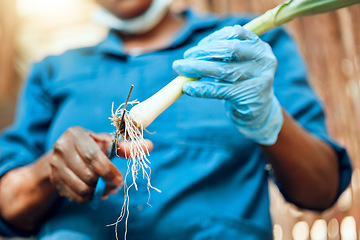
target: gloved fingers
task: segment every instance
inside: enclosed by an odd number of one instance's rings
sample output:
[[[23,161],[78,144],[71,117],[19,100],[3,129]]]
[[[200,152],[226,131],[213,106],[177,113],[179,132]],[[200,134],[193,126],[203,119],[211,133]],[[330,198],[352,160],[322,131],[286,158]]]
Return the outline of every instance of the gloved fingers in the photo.
[[[188,95],[190,96],[204,98],[209,98],[226,99],[228,98],[230,93],[229,89],[232,87],[227,83],[220,83],[203,81],[199,80],[201,81],[192,81],[186,82],[183,86],[183,92]]]
[[[259,106],[263,104],[263,102],[268,102],[273,95],[273,91],[268,89],[272,89],[272,85],[267,83],[264,84],[263,80],[259,77],[255,77],[250,79],[233,84],[221,82],[201,81],[203,80],[195,81],[189,81],[183,85],[183,92],[190,96],[196,97],[207,98],[214,98],[227,100],[233,103],[238,106],[253,105],[252,108],[256,109],[255,105],[259,104]]]
[[[216,31],[203,39],[197,44],[200,45],[205,45],[215,40],[235,39],[246,40],[246,39],[255,40],[259,37],[258,36],[252,32],[244,28],[239,25],[234,25],[236,26],[228,26]]]
[[[264,67],[264,65],[256,61],[247,61],[234,63],[234,62],[227,63],[223,62],[209,61],[190,59],[181,59],[173,62],[173,67],[174,71],[181,75],[192,78],[198,78],[205,77],[232,83],[243,80],[248,79],[259,73]]]
[[[207,77],[217,79],[221,78],[222,75],[224,70],[223,69],[220,65],[222,64],[218,62],[217,62],[198,60],[192,59],[181,59],[173,62],[173,67],[174,71],[181,75],[191,78],[196,78]]]
[[[233,62],[244,61],[246,60],[260,58],[261,55],[265,55],[269,49],[265,48],[265,43],[260,40],[254,41],[233,39],[231,40],[219,40],[211,42],[205,45],[199,45],[191,48],[187,50],[184,54],[184,59],[191,58],[202,60],[211,60],[229,62]]]

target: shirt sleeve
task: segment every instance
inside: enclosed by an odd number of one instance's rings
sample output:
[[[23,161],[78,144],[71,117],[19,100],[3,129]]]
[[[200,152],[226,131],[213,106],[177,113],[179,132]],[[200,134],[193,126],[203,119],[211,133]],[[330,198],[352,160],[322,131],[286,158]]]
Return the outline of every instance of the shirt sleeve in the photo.
[[[32,68],[25,82],[18,101],[15,119],[13,124],[2,132],[0,136],[0,178],[7,172],[13,169],[27,165],[38,159],[45,151],[45,141],[49,125],[53,115],[53,106],[52,101],[46,90],[46,83],[48,80],[48,72],[42,64],[35,64]],[[14,230],[4,222],[0,216],[0,236],[23,236],[28,234]]]
[[[336,200],[350,183],[352,170],[351,162],[345,149],[336,142],[327,132],[325,121],[325,117],[321,101],[312,89],[307,80],[307,69],[296,45],[289,34],[282,28],[277,28],[262,36],[262,38],[270,44],[278,61],[278,66],[274,82],[274,92],[284,109],[298,121],[302,126],[316,137],[323,140],[332,146],[337,155],[339,166],[339,186]],[[287,201],[291,201],[282,190],[281,186],[277,183]]]

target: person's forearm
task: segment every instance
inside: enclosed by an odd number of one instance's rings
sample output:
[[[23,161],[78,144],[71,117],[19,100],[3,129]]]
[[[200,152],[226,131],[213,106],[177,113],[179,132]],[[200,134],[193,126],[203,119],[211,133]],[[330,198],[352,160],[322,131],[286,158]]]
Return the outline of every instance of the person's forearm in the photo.
[[[283,190],[292,201],[302,207],[315,210],[323,210],[331,206],[337,194],[339,178],[338,164],[335,152],[328,144],[314,137],[297,124],[290,116],[284,113],[284,123],[280,132],[276,143],[271,146],[262,146],[263,151],[274,171],[276,177],[283,189]]]
[[[52,185],[49,178],[50,168],[48,161],[49,155],[45,155],[32,165],[18,168],[10,171],[3,176],[0,180],[0,214],[5,221],[12,226],[20,230],[31,231],[39,225],[46,216],[58,197],[57,191]]]

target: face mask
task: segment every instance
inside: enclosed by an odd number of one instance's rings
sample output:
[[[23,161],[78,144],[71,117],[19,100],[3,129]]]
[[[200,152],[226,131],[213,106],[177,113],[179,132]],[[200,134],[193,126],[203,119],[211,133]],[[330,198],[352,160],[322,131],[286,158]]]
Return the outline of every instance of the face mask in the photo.
[[[132,34],[141,34],[147,32],[153,28],[162,20],[166,13],[172,0],[153,0],[153,1],[147,10],[141,15],[134,18],[126,19],[121,19],[117,17],[108,11],[103,8],[100,8],[95,12],[94,17],[95,22],[99,23],[108,27],[118,30],[123,33],[131,35]]]

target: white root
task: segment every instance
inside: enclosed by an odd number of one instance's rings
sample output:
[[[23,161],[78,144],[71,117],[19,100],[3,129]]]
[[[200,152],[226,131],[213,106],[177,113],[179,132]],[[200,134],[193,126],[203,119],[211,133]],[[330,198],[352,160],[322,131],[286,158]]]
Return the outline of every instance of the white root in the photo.
[[[117,228],[118,224],[125,218],[125,232],[124,239],[126,239],[127,231],[127,226],[129,214],[129,190],[133,185],[137,191],[138,187],[136,181],[138,177],[138,171],[142,172],[143,179],[147,179],[147,187],[149,194],[149,196],[147,204],[151,206],[149,203],[150,197],[150,189],[153,189],[159,192],[162,192],[160,190],[152,186],[150,181],[151,177],[151,170],[150,166],[151,162],[148,160],[149,152],[147,145],[143,137],[143,131],[144,129],[142,125],[134,121],[127,110],[123,108],[125,104],[121,104],[114,112],[113,110],[114,104],[112,104],[111,124],[116,127],[114,139],[116,146],[118,146],[118,140],[121,136],[122,141],[129,143],[130,148],[129,152],[126,152],[127,164],[127,170],[124,182],[124,203],[122,207],[120,215],[115,223],[106,226],[115,226],[116,239],[118,239]],[[132,182],[128,187],[126,180],[130,171],[132,176]],[[120,129],[120,124],[123,113],[124,115],[123,122],[124,128]],[[133,105],[139,103],[137,100],[127,103]]]

